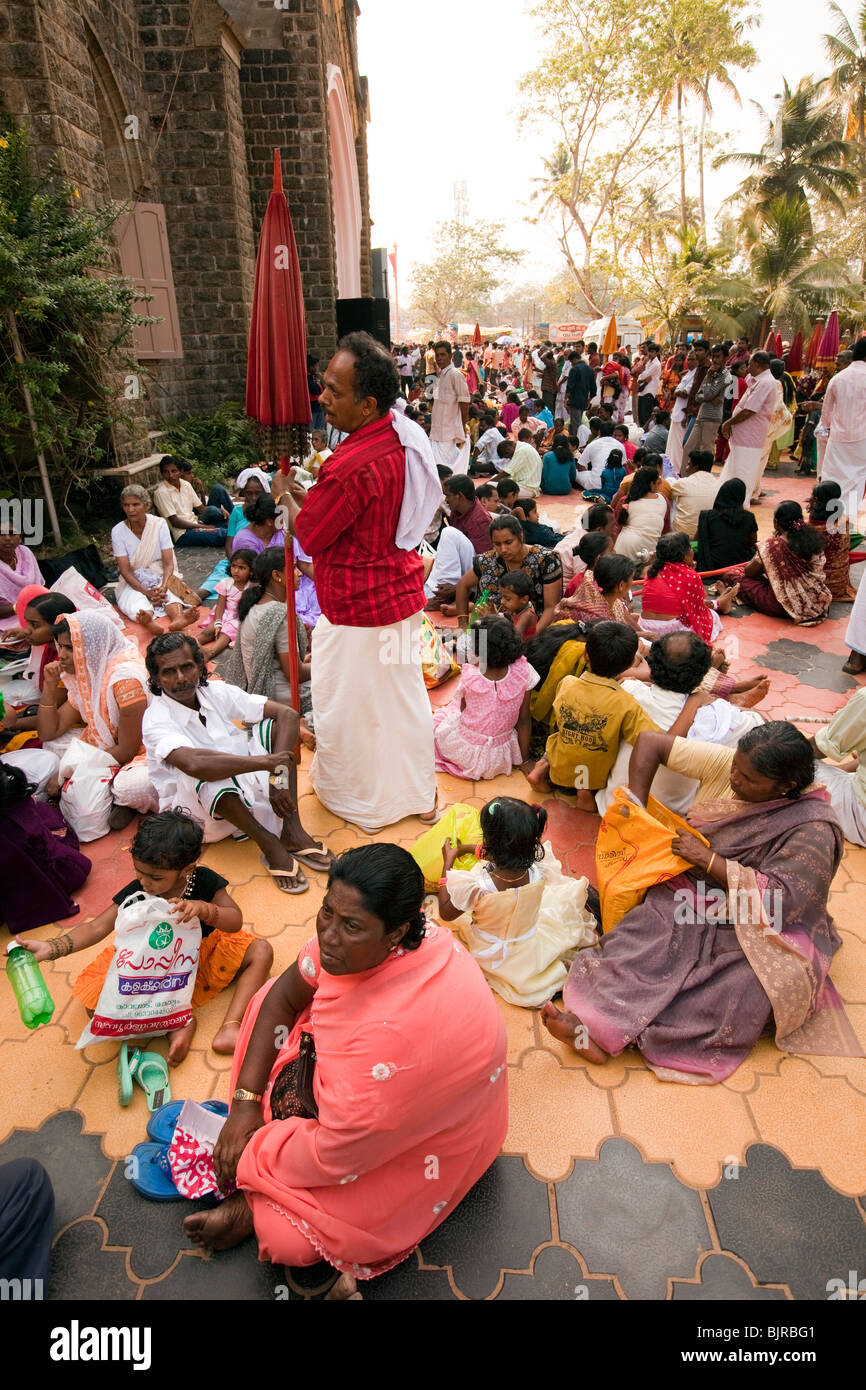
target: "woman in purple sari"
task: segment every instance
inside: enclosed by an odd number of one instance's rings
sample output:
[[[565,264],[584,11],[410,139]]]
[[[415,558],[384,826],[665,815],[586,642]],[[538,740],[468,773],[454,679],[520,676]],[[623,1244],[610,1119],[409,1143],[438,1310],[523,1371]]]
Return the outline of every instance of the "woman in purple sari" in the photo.
[[[827,1055],[863,1055],[827,972],[842,941],[827,911],[828,892],[842,854],[843,836],[824,789],[814,784],[814,759],[808,740],[792,724],[772,721],[748,732],[733,749],[658,733],[641,733],[635,745],[628,778],[632,794],[645,805],[653,777],[661,764],[701,782],[689,819],[710,845],[687,832],[675,837],[672,848],[695,868],[653,888],[594,949],[579,952],[564,988],[565,1014],[546,1004],[542,1017],[549,1031],[598,1063],[634,1044],[660,1079],[697,1084],[723,1081],[743,1062],[760,1036],[772,1025],[778,1046],[785,1051]]]
[[[34,800],[24,770],[0,761],[0,915],[11,933],[26,931],[78,914],[80,908],[69,895],[83,884],[90,872],[92,862],[79,851],[77,838],[56,807]]]

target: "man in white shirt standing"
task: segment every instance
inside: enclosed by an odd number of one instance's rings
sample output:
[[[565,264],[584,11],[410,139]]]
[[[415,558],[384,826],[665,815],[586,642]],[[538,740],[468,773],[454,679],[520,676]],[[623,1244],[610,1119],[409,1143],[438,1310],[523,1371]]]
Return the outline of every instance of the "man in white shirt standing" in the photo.
[[[866,482],[866,337],[860,337],[853,346],[851,363],[832,377],[826,389],[820,423],[830,431],[821,472],[821,482],[835,481],[839,484],[850,516],[855,520],[861,503]]]
[[[674,393],[675,401],[672,413],[666,452],[676,473],[680,472],[682,463],[686,405],[693,385],[695,374],[695,361],[694,354],[690,352],[686,360],[686,370]]]
[[[447,466],[455,473],[466,473],[470,462],[471,442],[466,432],[470,395],[466,378],[453,364],[451,346],[447,341],[441,340],[435,344],[435,358],[438,373],[431,414],[430,440],[435,463]]]
[[[770,353],[760,350],[752,354],[749,365],[750,383],[730,419],[721,426],[721,434],[730,440],[731,450],[720,477],[720,484],[739,477],[745,484],[747,501],[753,498],[760,471],[761,461],[771,418],[776,408],[777,398],[777,383],[769,369]]]
[[[638,378],[639,391],[638,398],[638,423],[645,429],[652,411],[656,406],[661,377],[660,349],[657,344],[650,342],[646,344],[646,358],[643,371]]]

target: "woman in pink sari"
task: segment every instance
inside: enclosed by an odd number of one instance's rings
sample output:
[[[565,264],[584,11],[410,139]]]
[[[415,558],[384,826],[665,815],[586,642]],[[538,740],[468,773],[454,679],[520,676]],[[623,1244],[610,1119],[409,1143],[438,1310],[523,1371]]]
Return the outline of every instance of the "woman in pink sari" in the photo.
[[[213,1155],[221,1190],[239,1189],[217,1208],[187,1217],[184,1228],[193,1242],[215,1250],[231,1248],[255,1232],[261,1259],[299,1267],[326,1260],[336,1272],[330,1298],[356,1297],[356,1280],[374,1277],[404,1260],[453,1210],[499,1154],[507,1126],[504,1024],[478,965],[446,928],[424,924],[422,873],[406,850],[384,842],[350,850],[333,863],[315,934],[292,967],[256,994],[244,1018],[231,1077],[232,1108]],[[275,1056],[274,1037],[286,1039]]]
[[[748,732],[734,749],[662,733],[640,734],[632,754],[628,785],[643,804],[660,764],[701,782],[689,819],[710,845],[685,832],[674,838],[672,849],[695,867],[648,890],[643,902],[626,914],[595,950],[582,951],[573,964],[564,991],[565,1014],[545,1005],[544,1020],[550,1031],[597,1063],[636,1045],[659,1079],[694,1084],[721,1082],[736,1070],[771,1024],[780,1050],[805,1054],[858,1056],[863,1054],[828,975],[831,958],[843,943],[827,910],[828,892],[842,855],[843,836],[825,788],[814,784],[814,755],[806,738],[792,724],[772,721]]]
[[[0,532],[0,634],[11,628],[18,629],[20,625],[16,615],[16,603],[23,590],[29,586],[42,585],[43,579],[35,557],[28,547],[23,544],[20,536],[11,532]]]

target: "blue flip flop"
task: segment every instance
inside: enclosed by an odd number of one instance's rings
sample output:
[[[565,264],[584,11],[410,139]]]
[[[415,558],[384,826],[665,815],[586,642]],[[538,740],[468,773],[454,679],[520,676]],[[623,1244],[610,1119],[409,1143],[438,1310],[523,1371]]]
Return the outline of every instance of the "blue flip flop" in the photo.
[[[129,1180],[136,1191],[149,1200],[161,1202],[185,1200],[182,1193],[178,1191],[173,1180],[168,1160],[168,1148],[162,1144],[143,1142],[135,1145],[131,1152],[130,1159],[134,1160]]]
[[[153,1112],[147,1124],[148,1138],[160,1145],[170,1145],[179,1116],[185,1102],[182,1099],[165,1104]],[[218,1101],[206,1101],[201,1104],[203,1108],[221,1116],[228,1116],[228,1106],[224,1102]]]

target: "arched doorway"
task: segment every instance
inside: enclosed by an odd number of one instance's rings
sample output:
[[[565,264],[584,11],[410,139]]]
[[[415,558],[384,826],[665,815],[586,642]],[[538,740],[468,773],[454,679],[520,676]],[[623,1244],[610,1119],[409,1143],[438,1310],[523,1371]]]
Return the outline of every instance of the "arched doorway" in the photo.
[[[337,292],[340,299],[361,297],[361,278],[360,255],[362,215],[360,190],[350,110],[341,71],[336,65],[329,64],[327,69],[328,85],[328,109],[337,274]]]

